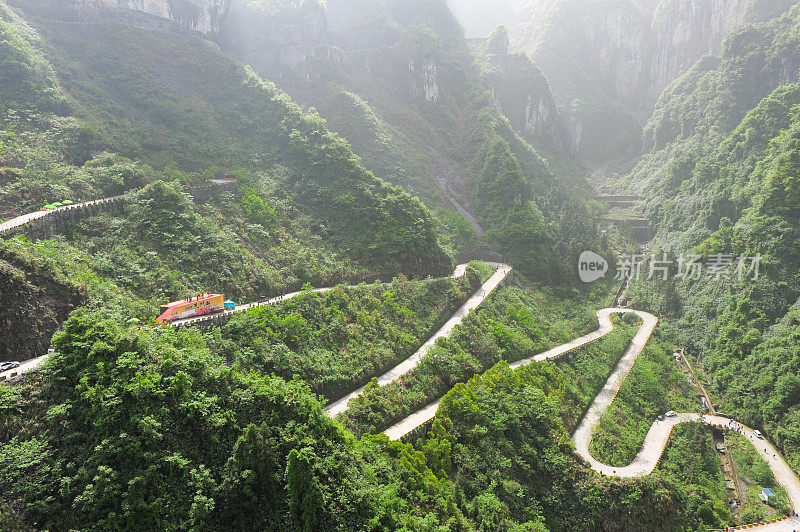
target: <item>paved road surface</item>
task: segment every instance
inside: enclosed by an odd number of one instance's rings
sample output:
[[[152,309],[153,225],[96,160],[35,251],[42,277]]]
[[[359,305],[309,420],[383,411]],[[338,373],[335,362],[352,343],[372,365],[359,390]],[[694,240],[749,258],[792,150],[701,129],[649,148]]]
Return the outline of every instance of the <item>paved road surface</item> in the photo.
[[[602,309],[597,312],[599,327],[596,331],[571,341],[529,358],[510,364],[513,370],[536,361],[541,361],[557,357],[605,336],[614,329],[610,317],[615,312],[625,312],[617,309]],[[438,409],[441,398],[422,409],[412,414],[383,432],[393,440],[398,440],[434,418]]]
[[[378,384],[382,386],[395,381],[419,365],[422,358],[431,348],[437,339],[449,336],[454,328],[463,321],[466,316],[483,302],[510,272],[513,268],[504,264],[493,264],[497,269],[484,284],[460,307],[452,317],[411,356],[379,377]],[[347,410],[349,401],[363,393],[365,387],[361,387],[353,392],[338,400],[331,403],[326,410],[329,415],[335,416]]]
[[[796,517],[792,517],[788,519],[777,523],[765,524],[740,528],[750,531],[757,532],[800,532],[800,518]],[[741,530],[737,528],[736,530]]]
[[[0,372],[0,379],[8,379],[22,374],[40,367],[43,362],[48,358],[48,355],[44,355],[39,357],[20,362],[20,366],[16,368],[2,372]]]
[[[4,233],[25,225],[30,222],[51,215],[56,212],[79,209],[88,206],[98,204],[111,202],[127,196],[128,194],[122,195],[65,206],[46,211],[38,211],[22,215],[8,220],[4,222],[0,223],[0,234]]]
[[[598,472],[620,476],[636,476],[637,471],[642,475],[650,473],[652,468],[648,471],[641,470],[636,461],[627,468],[613,468],[625,473],[614,473],[605,466],[594,460],[588,450],[593,431],[609,406],[613,401],[639,355],[644,348],[658,321],[657,317],[644,312],[632,311],[644,321],[627,349],[588,410],[572,437],[577,452]],[[660,457],[660,451],[656,456],[652,457],[650,444],[654,441],[649,438],[645,440],[643,452],[647,451],[646,457],[654,459],[654,465]]]

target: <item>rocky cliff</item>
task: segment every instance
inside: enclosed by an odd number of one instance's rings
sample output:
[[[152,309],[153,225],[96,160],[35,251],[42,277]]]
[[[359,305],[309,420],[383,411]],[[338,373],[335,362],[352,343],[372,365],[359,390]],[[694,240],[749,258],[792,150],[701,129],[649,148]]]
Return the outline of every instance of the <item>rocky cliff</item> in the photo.
[[[215,39],[223,50],[249,64],[272,80],[292,79],[319,82],[328,67],[342,64],[343,58],[341,50],[329,42],[328,27],[324,5],[314,1],[266,6],[246,0],[231,0],[229,12],[221,26],[221,30]]]
[[[355,77],[387,81],[407,97],[428,102],[439,102],[443,94],[437,60],[426,52],[414,49],[392,10],[386,3],[372,0],[334,0],[324,3],[314,0],[303,2],[270,3],[268,10],[259,3],[246,0],[231,0],[229,13],[215,39],[223,50],[247,63],[266,78],[281,82],[284,87],[302,85],[309,88],[322,82],[337,79],[349,80]]]
[[[81,295],[77,288],[66,283],[53,280],[48,274],[36,271],[36,267],[19,261],[14,257],[4,254],[0,259],[0,291],[8,302],[0,311],[0,360],[26,360],[46,353],[52,335],[80,301]]]
[[[509,26],[513,49],[529,51],[537,64],[542,52],[558,46],[598,76],[592,80],[601,84],[612,96],[635,106],[638,115],[646,116],[665,87],[685,72],[704,55],[719,55],[725,37],[739,22],[773,18],[790,7],[797,0],[502,0],[491,18]],[[487,33],[487,17],[476,18],[475,13],[480,11],[474,0],[447,0],[469,34]]]
[[[645,109],[650,110],[652,105],[667,85],[684,73],[699,59],[705,55],[719,55],[725,38],[738,23],[750,4],[751,0],[666,0],[660,4],[654,15],[649,32],[646,60],[640,67],[642,74],[641,87]]]
[[[218,32],[222,21],[227,13],[230,0],[10,0],[13,5],[21,4],[27,9],[31,7],[46,9],[45,16],[52,19],[66,19],[72,23],[76,17],[80,20],[118,20],[134,25],[150,29],[165,30],[184,30],[210,36]]]
[[[658,98],[668,85],[687,71],[703,56],[720,54],[725,37],[743,20],[754,20],[766,13],[773,16],[796,1],[784,0],[502,0],[497,15],[507,16],[512,50],[525,51],[545,73],[571,133],[570,143],[581,158],[593,165],[604,166],[608,160],[634,156],[640,148],[641,125],[651,114]],[[456,14],[471,13],[477,0],[447,0]],[[462,16],[468,34],[486,30],[485,22]],[[611,147],[604,141],[605,147],[593,146],[586,139],[614,137],[616,145]]]
[[[508,40],[503,32],[488,40],[474,39],[470,41],[472,50],[478,61],[484,81],[490,91],[493,103],[500,107],[514,129],[526,137],[535,141],[540,140],[552,145],[562,148],[569,144],[568,136],[546,78],[540,69],[524,54],[508,52]]]

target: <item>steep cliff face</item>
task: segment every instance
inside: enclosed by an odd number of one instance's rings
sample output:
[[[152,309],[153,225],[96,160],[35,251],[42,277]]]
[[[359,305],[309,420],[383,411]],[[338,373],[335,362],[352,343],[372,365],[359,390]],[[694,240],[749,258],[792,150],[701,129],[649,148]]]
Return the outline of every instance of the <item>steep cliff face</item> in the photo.
[[[551,3],[549,9],[542,11],[541,3],[534,6],[541,16],[510,29],[512,48],[525,50],[533,62],[544,71],[568,131],[567,147],[586,164],[597,168],[625,160],[639,152],[641,125],[635,114],[639,85],[639,70],[645,61],[649,22],[641,10],[629,1],[588,2],[575,0],[562,0]]]
[[[422,49],[416,49],[414,40],[405,33],[390,3],[371,0],[333,0],[326,3],[311,1],[300,3],[286,2],[268,3],[268,8],[261,3],[247,0],[232,0],[229,12],[216,39],[221,48],[247,63],[269,79],[285,82],[285,86],[302,85],[306,87],[335,79],[376,78],[389,81],[394,88],[401,89],[404,96],[420,101],[437,102],[442,99],[442,83],[436,58]]]
[[[487,42],[473,40],[472,48],[481,68],[484,80],[491,93],[493,103],[500,107],[514,129],[526,137],[535,141],[541,141],[562,148],[569,144],[568,136],[546,78],[540,69],[523,54],[508,54],[506,40],[502,39],[491,39]]]
[[[414,98],[423,98],[429,102],[438,102],[441,96],[438,81],[438,68],[435,62],[431,58],[427,58],[420,63],[416,62],[413,58],[409,60],[410,86],[410,95]]]
[[[512,31],[514,46],[531,52],[538,63],[545,51],[552,52],[554,45],[559,52],[575,58],[592,82],[604,89],[609,96],[626,104],[642,119],[648,116],[656,99],[667,85],[686,71],[703,55],[719,55],[724,38],[739,21],[753,0],[662,0],[651,16],[653,3],[642,4],[632,1],[588,2],[584,0],[561,0],[544,13],[544,17],[515,27]]]
[[[328,66],[341,64],[343,56],[339,48],[330,44],[325,9],[322,4],[312,1],[303,3],[265,4],[243,0],[231,0],[229,12],[222,24],[220,33],[215,39],[223,50],[246,62],[272,79],[277,80],[293,78],[310,82],[319,82]]]
[[[47,352],[53,334],[75,306],[80,302],[81,296],[76,288],[54,280],[47,275],[36,271],[31,265],[18,263],[13,257],[6,256],[0,259],[0,291],[9,303],[0,310],[0,359],[21,361],[38,356]]]
[[[211,35],[219,31],[220,24],[227,11],[230,0],[71,0],[76,9],[87,14],[93,14],[107,12],[133,12],[168,20],[181,27],[207,35]]]
[[[562,37],[565,43],[573,42],[573,53],[583,59],[582,63],[588,71],[595,70],[607,83],[612,95],[626,102],[634,101],[637,95],[639,72],[645,60],[645,44],[648,38],[647,19],[638,9],[628,3],[614,3],[597,9],[587,10],[575,4],[569,15],[571,20],[580,20],[576,27],[562,26]],[[581,35],[573,31],[579,28],[585,28]]]
[[[772,15],[791,4],[791,0],[778,0],[782,7],[777,9],[775,0],[503,0],[496,14],[507,18],[512,49],[525,51],[545,73],[570,131],[570,144],[578,156],[593,166],[605,166],[608,161],[629,158],[640,152],[641,125],[652,113],[655,103],[665,88],[705,55],[720,55],[724,38],[743,20],[754,19],[768,12]],[[477,0],[448,0],[456,15],[472,12]],[[460,21],[466,25],[468,35],[485,29],[485,24],[464,15]],[[592,139],[603,139],[604,147],[594,146]],[[608,136],[614,136],[613,147],[607,143]]]
[[[752,3],[748,0],[668,0],[661,3],[655,13],[651,25],[646,63],[641,66],[643,74],[642,87],[645,105],[648,110],[667,85],[684,73],[703,55],[719,55],[722,48],[722,42],[731,30],[737,25],[746,9]]]

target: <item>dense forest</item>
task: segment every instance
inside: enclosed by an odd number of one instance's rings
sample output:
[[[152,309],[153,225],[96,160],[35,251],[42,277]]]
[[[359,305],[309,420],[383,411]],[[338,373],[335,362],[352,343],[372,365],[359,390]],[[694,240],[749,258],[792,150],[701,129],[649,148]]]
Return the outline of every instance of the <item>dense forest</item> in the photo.
[[[320,402],[300,379],[287,380],[225,365],[196,330],[142,331],[122,327],[98,313],[82,312],[71,317],[53,340],[58,353],[41,373],[23,385],[0,388],[3,422],[2,475],[4,496],[25,502],[16,514],[3,513],[4,527],[20,526],[20,520],[45,528],[173,528],[268,527],[275,523],[296,524],[299,529],[432,530],[441,527],[471,529],[522,526],[526,529],[604,528],[614,523],[642,523],[636,508],[643,503],[657,508],[642,526],[669,529],[666,525],[689,526],[697,520],[680,505],[687,494],[669,478],[617,483],[591,475],[572,452],[562,416],[573,417],[563,406],[579,408],[582,395],[574,381],[550,364],[536,364],[512,373],[502,364],[448,393],[430,435],[413,445],[388,441],[385,436],[365,435],[359,440],[322,412]]]
[[[684,531],[719,529],[792,515],[793,488],[744,434],[695,422],[676,425],[647,475],[624,478],[609,470],[630,465],[667,411],[702,413],[707,392],[716,411],[758,430],[800,475],[800,2],[793,0],[499,0],[491,6],[475,0],[166,0],[125,4],[109,0],[0,0],[0,221],[14,225],[0,239],[0,360],[23,362],[19,369],[0,367],[0,530],[125,530]],[[218,315],[158,322],[167,302],[188,302],[219,293]],[[617,385],[586,446],[607,472],[582,459],[575,430]],[[581,282],[579,256],[588,250],[607,261],[604,279]],[[635,313],[612,314],[607,330],[601,314],[618,305],[653,313],[653,333]],[[730,266],[695,276],[686,273],[687,259]],[[435,414],[394,437],[391,429],[434,406]],[[621,257],[644,256],[628,283]],[[516,363],[562,347],[557,357],[520,366]],[[357,395],[335,416],[329,407],[356,390]],[[636,361],[621,381],[616,371],[632,352]],[[664,277],[647,273],[658,261],[671,264]],[[115,201],[91,207],[68,205],[105,198]],[[762,487],[775,490],[769,505],[760,501]]]
[[[796,256],[798,241],[798,128],[800,89],[796,83],[782,84],[791,67],[786,60],[798,62],[800,46],[797,36],[800,12],[796,6],[782,16],[768,22],[742,27],[727,38],[721,59],[701,61],[665,94],[646,129],[655,149],[639,164],[636,175],[649,175],[647,214],[659,221],[660,230],[654,246],[672,255],[748,257],[762,256],[760,271],[725,277],[717,282],[712,278],[690,279],[654,284],[641,283],[642,298],[648,306],[674,318],[682,341],[700,358],[720,399],[720,409],[772,434],[796,471],[800,469],[799,425],[800,387],[797,375],[796,313],[800,288]]]

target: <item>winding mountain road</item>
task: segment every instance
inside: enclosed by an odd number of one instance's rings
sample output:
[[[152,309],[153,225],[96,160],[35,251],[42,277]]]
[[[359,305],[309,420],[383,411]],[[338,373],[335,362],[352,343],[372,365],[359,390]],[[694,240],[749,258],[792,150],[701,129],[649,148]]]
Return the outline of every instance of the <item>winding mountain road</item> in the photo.
[[[497,263],[490,263],[497,269],[490,277],[456,312],[452,317],[411,356],[377,378],[378,385],[383,386],[395,381],[419,365],[421,360],[428,352],[439,338],[449,337],[455,327],[460,324],[469,313],[476,308],[490,295],[512,270],[509,265]],[[326,410],[331,416],[335,416],[347,410],[349,401],[359,396],[363,393],[365,386],[363,386],[344,397],[331,403]],[[458,267],[454,275],[461,272]]]
[[[526,359],[510,364],[512,369],[558,357],[605,336],[613,330],[612,314],[633,313],[642,319],[642,324],[615,368],[587,411],[572,437],[577,453],[597,472],[603,475],[618,477],[641,477],[651,474],[656,468],[667,445],[673,428],[682,423],[695,422],[725,428],[734,421],[727,418],[693,413],[682,413],[672,418],[654,422],[647,435],[640,451],[632,463],[623,467],[616,467],[601,463],[590,454],[589,447],[593,433],[608,408],[613,402],[639,356],[643,351],[658,322],[658,318],[646,312],[617,308],[607,308],[597,311],[599,327],[596,331]],[[766,440],[755,436],[753,430],[742,425],[744,435],[753,445],[770,467],[778,483],[786,488],[793,508],[800,509],[800,481],[777,450]],[[401,438],[434,418],[441,398],[386,430],[384,434],[394,441]],[[784,520],[752,526],[747,530],[777,531],[800,530],[800,518],[792,517]]]
[[[512,270],[511,266],[499,263],[487,263],[494,267],[495,271],[489,278],[448,320],[437,332],[433,335],[412,355],[378,377],[379,384],[384,385],[394,381],[418,366],[422,358],[426,354],[439,338],[448,337],[470,312],[476,308],[490,295]],[[289,300],[306,293],[324,293],[333,289],[329,287],[289,293],[262,301],[237,306],[236,309],[219,313],[176,320],[163,326],[168,327],[189,326],[242,312],[265,305],[272,305]],[[0,373],[0,381],[21,375],[38,368],[46,361],[49,355],[43,355],[39,357],[21,362],[20,367]],[[365,387],[363,386],[353,392],[329,405],[326,411],[333,417],[346,410],[349,400],[362,394]],[[30,221],[40,218],[53,211],[41,211],[32,218],[26,215],[8,221],[18,220],[16,224],[9,223],[7,231],[24,225]],[[455,279],[465,276],[468,264],[464,263],[456,266],[451,278]]]
[[[589,452],[589,445],[594,430],[599,423],[603,415],[614,400],[617,394],[658,323],[658,318],[649,313],[624,309],[605,309],[608,314],[615,313],[633,313],[642,319],[642,324],[615,368],[596,397],[581,421],[572,438],[578,452],[596,471],[607,474],[612,474],[605,465],[600,463],[593,458]],[[652,440],[646,438],[644,446],[640,454],[646,462],[645,468],[641,467],[637,459],[627,468],[619,468],[619,472],[612,473],[618,476],[638,476],[649,474],[654,468],[660,458],[663,447],[653,454]]]
[[[612,314],[633,313],[642,319],[642,324],[615,368],[583,418],[572,437],[577,453],[599,474],[618,477],[640,477],[648,475],[654,471],[667,445],[673,428],[681,423],[703,423],[724,428],[732,422],[729,418],[691,413],[682,413],[652,425],[638,454],[632,463],[623,467],[616,467],[601,463],[590,454],[589,447],[594,430],[615,398],[658,323],[658,318],[646,312],[616,308],[608,308],[597,311],[599,327],[596,331],[526,359],[510,364],[513,370],[531,363],[553,359],[601,338],[613,330]],[[378,384],[385,385],[395,381],[416,367],[439,338],[448,337],[470,312],[479,306],[512,271],[511,265],[490,263],[496,270],[489,278],[456,312],[451,318],[412,355],[379,377]],[[776,449],[767,441],[756,436],[752,429],[744,427],[743,433],[770,467],[778,483],[785,487],[794,508],[800,510],[800,481]],[[435,417],[440,401],[439,399],[383,432],[391,439],[399,439]],[[31,213],[0,223],[0,234],[6,233],[59,211],[80,208],[116,200],[124,196],[116,197],[78,204],[54,210]],[[748,530],[781,531],[800,527],[800,518],[792,517],[785,520],[746,527]],[[48,354],[22,362],[18,368],[0,373],[0,381],[38,368],[47,360]],[[364,386],[330,404],[325,411],[330,415],[335,416],[347,410],[349,401],[363,394]],[[275,298],[239,306],[234,311],[226,311],[223,315],[241,312],[266,304],[272,305],[296,297],[304,292],[293,292]],[[172,322],[173,327],[189,325],[212,319],[216,316],[202,316]],[[457,266],[451,277],[457,278],[465,275],[467,264]],[[332,288],[320,288],[312,291],[319,293],[327,292]]]
[[[613,330],[613,324],[610,318],[615,309],[602,309],[597,312],[599,327],[596,331],[561,345],[552,348],[544,352],[529,358],[512,363],[510,367],[515,369],[534,362],[538,362],[558,357],[589,343],[601,338]],[[421,410],[414,413],[383,432],[393,440],[398,440],[434,418],[441,398]]]

